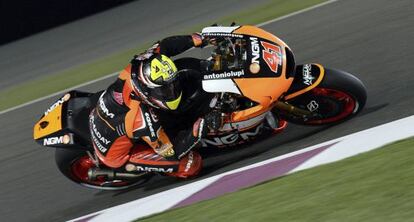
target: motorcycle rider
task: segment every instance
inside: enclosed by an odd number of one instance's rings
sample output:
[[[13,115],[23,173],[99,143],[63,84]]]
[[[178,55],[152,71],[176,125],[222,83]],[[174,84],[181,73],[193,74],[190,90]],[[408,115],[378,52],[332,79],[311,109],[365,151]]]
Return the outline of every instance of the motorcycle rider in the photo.
[[[173,62],[169,57],[177,55],[193,47],[203,47],[206,43],[200,34],[168,37],[156,43],[142,54],[134,56],[130,64],[119,74],[118,79],[105,90],[100,97],[95,108],[91,112],[89,118],[89,125],[95,153],[101,162],[107,166],[116,170],[129,172],[150,171],[164,172],[169,175],[181,178],[185,178],[197,175],[202,168],[202,159],[199,153],[193,149],[198,145],[202,136],[206,134],[208,130],[217,129],[221,124],[219,115],[214,112],[209,112],[209,95],[201,92],[200,60],[192,58],[179,59]]]

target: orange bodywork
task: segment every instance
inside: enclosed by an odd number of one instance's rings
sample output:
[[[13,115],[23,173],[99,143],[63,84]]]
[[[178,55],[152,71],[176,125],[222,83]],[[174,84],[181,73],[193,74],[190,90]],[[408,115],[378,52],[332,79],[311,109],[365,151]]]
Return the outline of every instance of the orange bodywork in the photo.
[[[248,109],[236,112],[232,114],[232,121],[242,121],[259,115],[271,109],[273,104],[286,92],[287,92],[293,81],[293,78],[287,78],[286,71],[286,52],[285,48],[289,48],[284,42],[272,34],[254,26],[243,26],[233,32],[236,34],[242,34],[256,36],[273,42],[281,46],[282,52],[282,71],[280,76],[265,78],[246,78],[234,79],[235,82],[243,95],[260,104],[259,105]]]
[[[62,104],[60,104],[54,109],[46,115],[45,115],[35,124],[33,132],[33,136],[35,140],[36,140],[51,134],[57,132],[62,129],[62,121],[61,117],[62,113]],[[41,124],[42,122],[49,123],[45,126],[47,127],[42,127]]]

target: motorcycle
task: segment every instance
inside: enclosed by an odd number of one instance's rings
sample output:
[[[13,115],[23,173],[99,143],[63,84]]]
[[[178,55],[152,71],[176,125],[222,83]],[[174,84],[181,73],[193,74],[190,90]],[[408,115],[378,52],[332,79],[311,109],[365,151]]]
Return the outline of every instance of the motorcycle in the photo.
[[[276,36],[258,27],[244,25],[242,26],[215,26],[203,28],[202,34],[214,46],[210,57],[203,61],[204,71],[202,81],[202,88],[205,92],[214,94],[210,107],[221,112],[223,123],[219,130],[210,133],[201,140],[202,149],[216,148],[220,150],[230,147],[237,148],[244,144],[250,144],[266,136],[272,136],[284,130],[289,122],[305,125],[320,125],[337,124],[354,116],[363,109],[367,98],[366,88],[360,80],[353,75],[341,70],[328,68],[316,63],[296,65],[294,56],[289,46]],[[34,127],[34,140],[43,146],[56,148],[55,159],[60,172],[74,182],[85,186],[100,189],[122,189],[142,184],[149,180],[152,176],[169,172],[161,168],[147,168],[135,173],[114,170],[104,166],[95,155],[91,142],[88,121],[89,114],[96,105],[102,92],[94,93],[72,91],[67,93],[48,108]],[[135,149],[139,149],[146,144],[137,144]]]

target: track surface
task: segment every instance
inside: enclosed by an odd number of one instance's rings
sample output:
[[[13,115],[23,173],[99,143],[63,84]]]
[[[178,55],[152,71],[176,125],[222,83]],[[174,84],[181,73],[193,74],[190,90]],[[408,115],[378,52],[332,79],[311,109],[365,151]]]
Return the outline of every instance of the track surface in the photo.
[[[327,66],[346,70],[357,75],[366,85],[369,95],[365,110],[357,117],[339,125],[328,128],[301,127],[292,125],[280,136],[261,142],[250,149],[210,159],[203,173],[205,177],[299,149],[314,144],[345,135],[414,114],[414,76],[412,72],[414,68],[414,52],[412,44],[414,37],[414,3],[410,0],[389,1],[385,0],[343,0],[263,27],[278,35],[288,43],[296,54],[298,62],[318,62]],[[145,196],[186,183],[169,178],[158,178],[143,188],[120,192],[105,192],[92,190],[78,186],[61,176],[54,164],[54,150],[40,147],[32,141],[32,125],[52,101],[48,100],[0,116],[0,122],[3,127],[0,130],[0,177],[0,213],[3,221],[60,221],[70,219]],[[215,168],[207,167],[228,157],[233,157],[228,165]],[[101,89],[111,81],[102,81],[84,89],[91,90]]]
[[[149,0],[141,0],[132,2],[75,22],[0,47],[0,89],[18,83],[36,78],[40,75],[47,75],[108,55],[117,52],[153,42],[158,39],[170,34],[179,32],[180,34],[187,29],[231,14],[240,10],[248,8],[267,0],[250,1],[246,0],[231,0],[223,1],[217,0],[201,1],[183,0],[177,1]]]

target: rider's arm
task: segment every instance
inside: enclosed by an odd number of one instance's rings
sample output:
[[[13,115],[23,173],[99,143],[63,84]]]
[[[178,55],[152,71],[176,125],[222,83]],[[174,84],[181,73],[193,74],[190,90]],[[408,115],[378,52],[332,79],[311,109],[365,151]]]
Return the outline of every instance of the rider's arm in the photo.
[[[196,33],[191,35],[175,36],[168,37],[164,39],[159,42],[157,48],[156,46],[155,52],[166,55],[167,56],[174,56],[179,54],[193,47],[198,47],[202,46],[203,42],[202,36]]]
[[[180,159],[199,143],[204,132],[204,119],[198,119],[193,126],[186,130],[181,131],[171,140],[161,125],[161,121],[151,108],[143,104],[137,104],[127,115],[125,119],[126,131],[129,138],[139,141],[140,140],[145,141],[155,152],[161,156],[168,158],[174,157]]]
[[[144,104],[134,100],[131,104],[130,109],[125,118],[125,123],[126,133],[128,137],[135,141],[144,141],[158,154],[164,157],[170,157],[174,156],[173,146],[161,125],[160,121],[151,108]]]

